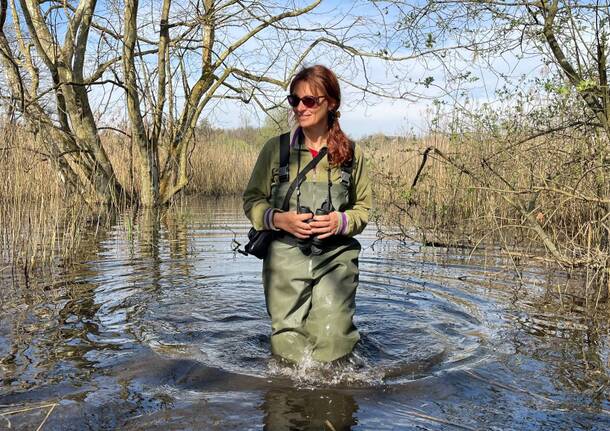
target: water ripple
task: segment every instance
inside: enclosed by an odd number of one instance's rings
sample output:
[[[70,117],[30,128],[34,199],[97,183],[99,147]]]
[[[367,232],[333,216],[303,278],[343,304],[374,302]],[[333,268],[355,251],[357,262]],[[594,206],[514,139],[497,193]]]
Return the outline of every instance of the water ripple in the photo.
[[[248,228],[237,200],[205,202],[156,220],[127,225],[127,216],[119,219],[73,272],[66,272],[31,289],[16,288],[21,281],[3,272],[0,282],[6,285],[0,306],[0,404],[19,403],[56,396],[71,400],[63,404],[55,429],[78,429],[77,424],[111,424],[122,429],[152,429],[168,422],[180,430],[186,417],[198,424],[210,424],[209,408],[219,414],[217,422],[233,429],[288,429],[310,419],[322,429],[332,423],[344,429],[497,429],[550,429],[563,420],[568,427],[585,422],[590,428],[607,423],[607,330],[575,311],[568,314],[540,308],[534,298],[548,274],[540,267],[523,268],[518,278],[492,248],[472,254],[450,250],[439,252],[416,244],[378,243],[370,228],[360,237],[363,246],[355,322],[362,336],[352,356],[336,364],[320,364],[308,359],[293,367],[269,355],[269,324],[261,281],[261,261],[233,252],[233,238],[243,242]],[[560,412],[559,403],[575,411],[570,419]],[[522,292],[525,285],[531,293],[520,296],[520,308],[515,305],[516,292]],[[323,421],[316,423],[313,412],[318,412]]]

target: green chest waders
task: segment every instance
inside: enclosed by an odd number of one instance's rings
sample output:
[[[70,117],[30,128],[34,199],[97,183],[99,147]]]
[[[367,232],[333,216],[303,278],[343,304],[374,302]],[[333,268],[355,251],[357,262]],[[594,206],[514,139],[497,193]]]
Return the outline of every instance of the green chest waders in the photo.
[[[315,361],[328,362],[338,359],[350,353],[359,339],[359,334],[352,321],[355,309],[355,295],[358,282],[358,260],[360,245],[357,240],[348,237],[332,236],[322,241],[321,253],[305,255],[292,237],[284,235],[272,242],[263,264],[263,278],[267,308],[272,321],[271,347],[273,353],[293,362],[299,362],[309,354]],[[343,171],[342,180],[334,182],[329,186],[330,170],[327,181],[304,181],[297,192],[291,196],[289,211],[296,211],[298,199],[302,206],[307,206],[314,211],[321,206],[330,197],[336,210],[341,211],[350,208],[348,179]],[[281,206],[290,182],[279,182],[272,187],[271,204],[277,208]]]

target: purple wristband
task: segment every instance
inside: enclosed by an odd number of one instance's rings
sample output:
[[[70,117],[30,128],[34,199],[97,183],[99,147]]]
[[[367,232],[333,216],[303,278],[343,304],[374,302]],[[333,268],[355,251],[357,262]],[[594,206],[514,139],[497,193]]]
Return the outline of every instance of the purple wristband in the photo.
[[[347,232],[348,222],[347,217],[345,212],[343,212],[341,213],[342,221],[342,226],[340,232],[341,235],[343,235]]]

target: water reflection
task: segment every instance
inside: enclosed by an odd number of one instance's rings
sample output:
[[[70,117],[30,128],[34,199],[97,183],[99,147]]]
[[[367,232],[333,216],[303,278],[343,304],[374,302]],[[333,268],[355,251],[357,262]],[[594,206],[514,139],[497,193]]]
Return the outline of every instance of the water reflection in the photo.
[[[357,425],[356,414],[359,407],[351,394],[330,390],[282,388],[269,390],[264,397],[264,401],[261,407],[265,412],[263,429],[267,431],[295,430],[327,430],[346,431],[351,430],[353,425]]]
[[[523,330],[514,334],[513,342],[516,353],[524,353],[545,363],[552,362],[556,364],[554,368],[554,377],[562,386],[586,395],[590,400],[590,406],[599,409],[606,408],[610,395],[608,391],[610,380],[607,369],[610,365],[608,353],[608,335],[607,328],[603,321],[597,321],[593,319],[582,319],[582,316],[565,313],[560,315],[534,313],[530,315],[520,314],[516,323]],[[534,335],[538,342],[534,343],[525,334]]]
[[[138,219],[139,235],[138,242],[141,248],[140,253],[141,257],[146,258],[151,258],[151,263],[159,263],[159,244],[161,233],[161,223],[160,219],[161,215],[159,209],[146,208],[141,211]]]
[[[411,244],[408,249],[389,241],[367,248],[375,238],[371,230],[362,237],[361,283],[357,296],[356,322],[363,336],[350,363],[321,369],[278,366],[270,356],[268,336],[270,328],[260,281],[261,262],[232,251],[232,237],[245,238],[248,227],[238,200],[208,201],[163,212],[152,211],[119,215],[109,229],[100,231],[95,241],[83,241],[79,265],[25,286],[17,276],[0,275],[0,404],[25,403],[60,398],[66,400],[50,419],[48,429],[78,429],[86,422],[91,428],[146,429],[204,429],[416,429],[424,420],[426,429],[460,429],[450,423],[473,429],[552,429],[608,425],[608,359],[607,326],[602,320],[582,318],[584,314],[550,307],[548,298],[540,299],[545,280],[558,277],[538,267],[520,267],[520,277],[515,277],[492,250],[470,256],[460,251],[439,253]],[[5,286],[16,286],[7,296]],[[558,413],[568,408],[572,416]]]

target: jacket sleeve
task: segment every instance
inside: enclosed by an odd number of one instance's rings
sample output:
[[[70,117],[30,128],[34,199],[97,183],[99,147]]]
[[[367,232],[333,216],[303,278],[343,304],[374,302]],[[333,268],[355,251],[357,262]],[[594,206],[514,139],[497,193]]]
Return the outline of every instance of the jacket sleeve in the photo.
[[[343,234],[349,236],[353,236],[362,232],[368,223],[369,214],[372,204],[372,193],[366,163],[363,152],[359,145],[355,145],[354,168],[352,172],[352,190],[350,194],[350,199],[354,204],[345,213],[347,223],[347,227],[343,229]]]
[[[256,230],[269,229],[264,221],[266,213],[271,207],[269,200],[271,193],[272,170],[273,166],[272,161],[274,146],[279,145],[277,138],[273,138],[264,145],[260,152],[243,195],[243,206],[245,214],[251,222],[253,226]]]

